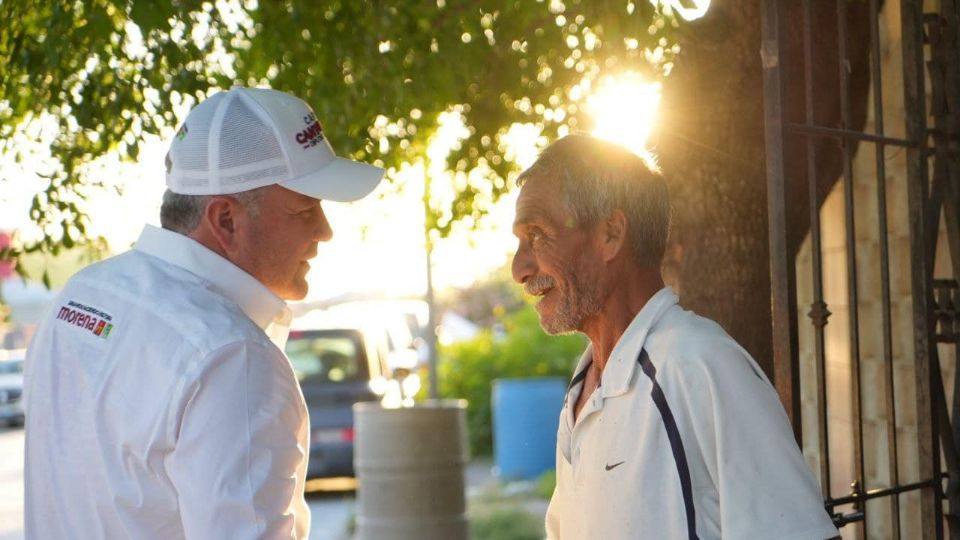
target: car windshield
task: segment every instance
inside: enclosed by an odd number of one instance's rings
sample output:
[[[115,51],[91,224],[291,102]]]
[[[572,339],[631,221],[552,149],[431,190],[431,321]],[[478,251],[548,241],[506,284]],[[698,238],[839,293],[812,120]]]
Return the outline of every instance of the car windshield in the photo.
[[[13,360],[11,361],[4,361],[0,362],[0,375],[7,374],[18,374],[23,372],[23,360]]]
[[[299,381],[309,383],[338,383],[363,381],[366,371],[362,365],[359,344],[356,337],[352,335],[313,335],[305,334],[292,335],[286,346],[286,351]]]

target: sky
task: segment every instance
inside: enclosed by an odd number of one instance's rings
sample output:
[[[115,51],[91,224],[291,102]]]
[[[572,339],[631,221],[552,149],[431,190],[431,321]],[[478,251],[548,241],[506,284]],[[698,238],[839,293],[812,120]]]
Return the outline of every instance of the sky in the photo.
[[[463,126],[458,116],[441,117],[442,130],[428,151],[428,164],[408,166],[394,175],[394,182],[383,181],[371,196],[355,203],[323,203],[334,232],[333,240],[321,245],[309,276],[310,292],[306,300],[319,300],[354,292],[377,292],[390,296],[420,296],[426,289],[426,258],[424,244],[422,197],[425,173],[433,176],[433,200],[442,201],[451,194],[452,181],[442,169],[443,157]],[[159,225],[159,205],[165,187],[164,158],[171,133],[146,139],[137,162],[124,162],[114,153],[90,164],[91,175],[112,188],[92,191],[84,206],[90,214],[89,234],[105,236],[113,254],[127,250],[135,241],[145,224]],[[466,287],[509,262],[517,244],[511,230],[516,192],[504,196],[470,234],[461,231],[436,243],[433,258],[434,288]],[[618,142],[640,154],[655,120],[660,94],[660,84],[647,82],[630,73],[615,79],[602,80],[593,94],[587,97],[588,108],[595,117],[595,135]],[[31,197],[45,185],[41,174],[50,158],[48,146],[56,125],[48,118],[40,118],[14,144],[28,156],[19,164],[9,154],[0,156],[0,230],[17,230],[24,239],[40,233],[28,217]],[[511,127],[507,139],[512,157],[522,169],[535,159],[538,145],[546,143],[535,126],[518,124]]]

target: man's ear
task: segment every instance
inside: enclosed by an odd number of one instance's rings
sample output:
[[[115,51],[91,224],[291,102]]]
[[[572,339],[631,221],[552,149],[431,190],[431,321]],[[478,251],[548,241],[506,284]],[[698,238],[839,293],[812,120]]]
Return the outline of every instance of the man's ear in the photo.
[[[206,230],[207,234],[219,248],[220,253],[229,254],[236,250],[238,243],[238,221],[240,209],[239,203],[231,197],[223,196],[213,196],[206,205],[203,212],[201,227]]]
[[[599,228],[597,232],[599,236],[599,244],[604,262],[608,262],[616,258],[627,245],[627,230],[628,222],[626,217],[622,210],[616,208],[603,220],[599,224]]]

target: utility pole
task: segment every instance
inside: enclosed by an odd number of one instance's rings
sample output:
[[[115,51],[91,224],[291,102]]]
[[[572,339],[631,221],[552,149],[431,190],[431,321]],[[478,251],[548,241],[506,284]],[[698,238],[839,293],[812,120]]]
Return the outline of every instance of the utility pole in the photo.
[[[425,176],[423,200],[424,214],[424,230],[426,273],[426,283],[427,325],[426,339],[428,350],[429,382],[429,397],[434,400],[439,399],[438,363],[435,302],[432,275],[432,259],[433,243],[430,232],[430,225],[432,221],[430,201],[431,179],[430,173],[426,171]]]

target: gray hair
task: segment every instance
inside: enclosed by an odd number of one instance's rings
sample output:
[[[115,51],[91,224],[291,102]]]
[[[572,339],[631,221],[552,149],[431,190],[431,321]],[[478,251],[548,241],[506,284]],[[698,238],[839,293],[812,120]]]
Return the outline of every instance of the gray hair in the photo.
[[[621,208],[628,221],[628,234],[634,260],[641,266],[658,268],[662,262],[670,226],[670,204],[667,186],[660,171],[652,157],[646,160],[623,147],[585,134],[574,134],[561,138],[544,149],[532,166],[523,172],[517,179],[518,186],[533,178],[558,181],[568,208],[578,227],[590,227],[607,217],[614,209]]]
[[[160,221],[163,228],[186,235],[191,233],[199,226],[206,206],[214,195],[189,195],[174,193],[168,189],[164,192],[160,212]],[[255,217],[259,214],[263,187],[229,195],[236,200]]]

